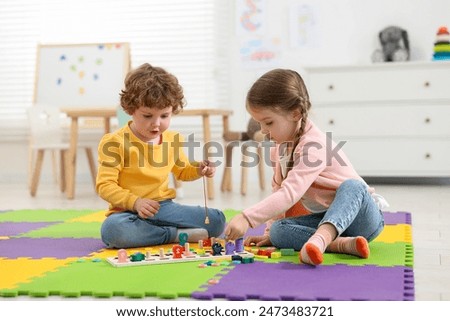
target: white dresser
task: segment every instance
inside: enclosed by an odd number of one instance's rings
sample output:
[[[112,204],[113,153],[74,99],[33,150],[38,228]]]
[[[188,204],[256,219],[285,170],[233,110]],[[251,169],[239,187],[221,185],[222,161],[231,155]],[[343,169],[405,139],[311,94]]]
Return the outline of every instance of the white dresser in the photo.
[[[360,175],[368,177],[450,177],[450,62],[406,62],[402,63],[388,63],[354,66],[318,67],[306,67],[304,76],[309,92],[312,104],[310,117],[324,132],[331,132],[335,141],[346,141],[343,149]]]

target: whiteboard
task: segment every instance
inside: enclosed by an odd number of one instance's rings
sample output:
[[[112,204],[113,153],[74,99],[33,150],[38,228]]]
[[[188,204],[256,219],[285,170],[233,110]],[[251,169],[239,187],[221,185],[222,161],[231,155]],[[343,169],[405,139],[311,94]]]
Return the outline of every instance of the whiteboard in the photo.
[[[99,43],[97,44],[72,44],[50,45],[38,45],[37,56],[34,102],[59,107],[74,107],[116,108],[119,104],[120,92],[123,87],[125,77],[130,69],[129,43]]]

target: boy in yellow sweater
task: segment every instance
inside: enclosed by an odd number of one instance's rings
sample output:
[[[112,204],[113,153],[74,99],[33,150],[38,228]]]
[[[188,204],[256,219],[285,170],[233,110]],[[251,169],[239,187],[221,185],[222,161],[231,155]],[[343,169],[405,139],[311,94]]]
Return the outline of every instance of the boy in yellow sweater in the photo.
[[[144,64],[128,74],[125,80],[125,88],[121,94],[121,105],[125,112],[132,116],[132,120],[126,125],[113,133],[106,134],[100,142],[98,150],[99,162],[96,190],[99,195],[110,204],[106,219],[101,228],[102,241],[110,248],[120,248],[139,247],[178,242],[180,233],[187,233],[189,243],[210,237],[218,237],[225,227],[225,216],[220,210],[208,208],[208,223],[205,219],[205,207],[182,205],[172,201],[176,196],[175,190],[169,187],[170,174],[173,173],[177,180],[186,181],[195,180],[203,176],[212,177],[215,173],[215,169],[208,161],[190,162],[183,150],[183,139],[179,133],[167,130],[170,124],[171,116],[181,111],[185,103],[183,91],[176,77],[161,68]]]

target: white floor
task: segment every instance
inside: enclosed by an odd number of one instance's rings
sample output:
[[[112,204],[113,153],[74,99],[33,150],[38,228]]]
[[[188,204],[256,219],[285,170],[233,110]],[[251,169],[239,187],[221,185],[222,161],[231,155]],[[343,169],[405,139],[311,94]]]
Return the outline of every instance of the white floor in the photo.
[[[407,211],[412,213],[412,217],[414,248],[414,265],[416,300],[435,301],[450,301],[450,183],[439,185],[395,185],[391,184],[387,185],[371,184],[381,194],[388,200],[391,206],[389,211]],[[102,209],[106,207],[106,203],[97,197],[91,184],[77,184],[75,200],[67,200],[64,195],[59,192],[55,184],[40,184],[36,198],[30,197],[27,188],[24,184],[13,185],[0,183],[0,198],[1,210],[12,209],[41,208],[68,208]],[[219,178],[216,178],[215,197],[206,204],[211,207],[239,209],[251,205],[266,195],[269,191],[259,191],[257,184],[250,184],[247,196],[241,196],[236,182],[233,192],[227,193],[221,193],[219,187]],[[183,189],[184,197],[178,201],[188,204],[204,204],[201,180],[195,182],[185,183]]]

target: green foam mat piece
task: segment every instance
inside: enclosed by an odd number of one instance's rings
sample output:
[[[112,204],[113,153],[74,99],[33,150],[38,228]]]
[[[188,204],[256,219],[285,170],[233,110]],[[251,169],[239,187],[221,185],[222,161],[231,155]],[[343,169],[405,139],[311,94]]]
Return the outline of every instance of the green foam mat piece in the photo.
[[[330,265],[343,264],[351,266],[359,266],[370,265],[386,267],[399,266],[404,266],[413,267],[413,248],[411,244],[403,242],[392,243],[376,242],[375,241],[370,243],[371,252],[370,257],[366,259],[362,259],[355,256],[345,254],[327,253],[324,254],[324,260],[322,265]],[[299,263],[298,253],[297,251],[295,256],[285,256],[275,259],[255,259],[267,263],[290,262],[297,264]]]
[[[235,216],[240,213],[242,212],[239,210],[230,209],[226,209],[224,210],[223,211],[223,212],[226,218],[227,223],[228,222]]]
[[[38,298],[52,296],[73,297],[88,296],[100,298],[109,298],[115,296],[133,298],[155,297],[167,299],[173,299],[179,297],[190,297],[191,293],[197,291],[207,284],[209,279],[220,279],[221,275],[225,274],[234,267],[223,266],[202,268],[198,267],[199,262],[191,262],[176,264],[151,265],[115,268],[103,259],[99,262],[95,263],[90,259],[81,260],[51,271],[41,276],[32,278],[29,282],[19,284],[13,289],[0,289],[0,297],[12,297],[24,295]],[[100,238],[100,232],[101,222],[92,222],[72,221],[72,219],[91,215],[99,210],[21,210],[0,213],[0,222],[60,222],[49,226],[24,233],[18,236],[36,238],[44,237],[65,238]],[[413,245],[409,242],[401,242],[389,243],[375,239],[370,245],[371,253],[369,259],[361,259],[350,255],[325,253],[323,265],[345,264],[351,266],[373,265],[386,267],[397,266],[413,267]],[[299,265],[298,252],[293,256],[288,256],[277,259],[255,259],[267,263],[290,262]],[[228,222],[241,211],[227,208],[224,212]]]
[[[101,298],[107,298],[115,296],[121,296],[132,298],[157,297],[167,299],[174,299],[180,297],[190,297],[192,292],[199,290],[200,286],[207,284],[210,279],[218,279],[232,267],[226,266],[199,268],[197,262],[189,262],[178,264],[148,265],[142,266],[115,268],[104,260],[100,262],[93,262],[89,259],[82,262],[76,262],[40,277],[34,279],[30,282],[20,284],[17,288],[4,291],[0,291],[0,296],[9,297],[23,295],[34,297],[45,297],[53,295],[68,297],[91,296]]]
[[[37,210],[31,209],[26,209],[22,210],[17,210],[0,213],[0,222],[55,222],[64,221],[89,214],[95,212],[95,210],[84,209],[82,210],[63,210],[57,209],[53,210],[49,209],[41,209]]]
[[[39,238],[43,237],[56,238],[95,238],[100,239],[100,231],[102,223],[98,222],[86,222],[88,223],[80,222],[64,222],[66,223],[56,224],[46,227],[21,234],[20,233],[20,237]]]

